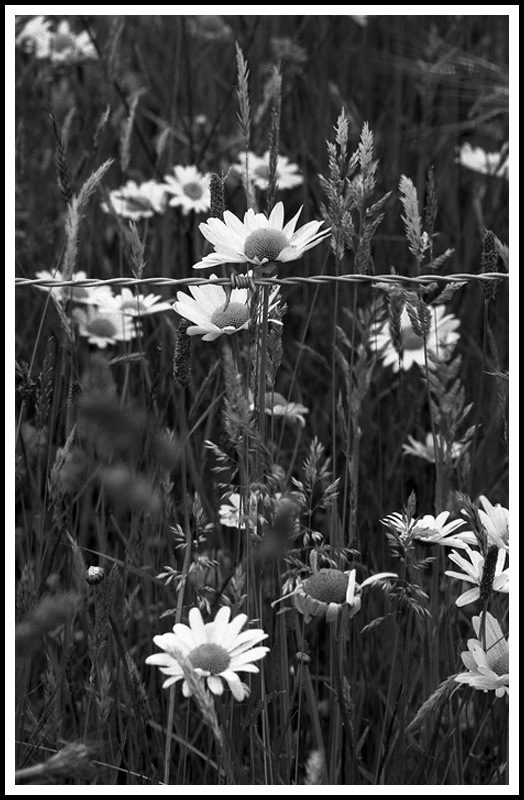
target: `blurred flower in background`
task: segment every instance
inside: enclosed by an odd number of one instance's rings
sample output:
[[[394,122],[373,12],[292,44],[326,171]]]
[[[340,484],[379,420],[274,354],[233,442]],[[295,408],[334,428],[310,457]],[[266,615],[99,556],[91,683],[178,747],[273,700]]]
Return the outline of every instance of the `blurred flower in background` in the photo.
[[[103,349],[118,342],[130,341],[136,337],[138,332],[137,327],[138,323],[133,318],[118,311],[97,308],[93,306],[87,306],[87,308],[77,308],[73,310],[73,317],[77,325],[79,335],[88,339],[89,343]]]
[[[109,204],[103,201],[101,205],[102,210],[108,213],[112,211],[118,215],[136,221],[146,218],[150,218],[156,213],[164,213],[167,201],[165,185],[150,180],[139,184],[131,179],[123,186],[109,193]]]
[[[188,15],[186,18],[188,27],[191,35],[203,41],[212,42],[226,42],[233,39],[233,31],[221,15]]]
[[[407,438],[407,443],[402,445],[402,450],[404,455],[412,455],[423,459],[430,463],[435,463],[435,448],[433,435],[430,431],[426,436],[423,442],[418,441],[411,434]],[[456,461],[462,457],[467,451],[470,445],[470,437],[457,442],[452,443],[450,449],[451,460]],[[437,433],[437,445],[440,452],[446,453],[448,447],[443,436]]]
[[[202,173],[193,165],[188,166],[176,165],[173,169],[174,175],[164,175],[164,189],[170,196],[169,205],[180,208],[183,214],[188,214],[192,211],[198,214],[209,210],[211,200],[208,175]]]
[[[262,157],[258,156],[251,152],[246,153],[244,152],[239,153],[238,159],[240,163],[233,166],[233,170],[244,179],[247,171],[248,179],[252,185],[262,190],[268,190],[269,168],[269,149]],[[303,176],[300,174],[298,165],[291,163],[286,156],[278,156],[276,174],[277,190],[283,190],[292,189],[303,184],[304,180]]]
[[[457,151],[457,162],[462,166],[481,174],[494,176],[509,179],[509,157],[507,154],[507,146],[504,146],[500,152],[487,153],[480,147],[473,147],[469,142],[465,142]]]
[[[384,366],[391,366],[394,372],[407,371],[415,364],[424,368],[426,361],[424,343],[424,339],[414,331],[407,309],[403,308],[400,319],[400,355],[394,344],[389,320],[373,325],[370,336],[370,346],[376,351]],[[446,314],[446,307],[443,305],[431,306],[430,327],[426,342],[427,356],[449,357],[450,353],[460,338],[460,334],[456,331],[461,322],[452,314]],[[431,358],[428,365],[432,366]]]
[[[133,317],[141,317],[172,309],[172,303],[162,300],[161,295],[150,294],[146,295],[140,294],[136,294],[129,288],[123,287],[120,294],[112,296],[110,300],[105,306],[106,309],[118,311],[123,314]]]
[[[77,287],[69,286],[40,286],[35,284],[35,288],[52,293],[54,299],[62,305],[69,301],[81,304],[99,306],[111,305],[113,298],[113,293],[111,287],[106,285],[94,286],[81,286]],[[63,274],[58,270],[51,271],[45,270],[36,272],[35,277],[38,279],[59,282],[63,281]],[[85,271],[78,271],[71,276],[71,281],[81,281],[89,279]]]
[[[309,409],[302,404],[288,401],[284,396],[276,392],[267,392],[265,399],[265,410],[267,414],[276,417],[283,417],[290,421],[299,423],[301,427],[305,427],[306,422],[305,415],[309,413]]]
[[[222,525],[239,529],[245,529],[247,520],[250,529],[256,530],[257,524],[257,510],[258,496],[252,493],[249,500],[249,514],[246,508],[242,508],[242,497],[240,493],[231,493],[225,498],[226,502],[222,503],[219,509],[219,518]]]
[[[98,59],[97,51],[87,31],[83,31],[77,34],[73,32],[69,23],[66,19],[59,22],[56,30],[52,30],[52,23],[43,16],[37,16],[27,22],[16,38],[15,43],[27,52],[32,52],[37,59],[48,59],[55,64],[76,64],[86,61]]]

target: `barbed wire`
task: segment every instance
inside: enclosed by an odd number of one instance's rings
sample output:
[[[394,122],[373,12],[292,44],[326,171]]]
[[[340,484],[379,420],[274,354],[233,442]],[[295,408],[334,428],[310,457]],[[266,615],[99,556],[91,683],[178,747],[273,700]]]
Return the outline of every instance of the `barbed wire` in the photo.
[[[434,283],[447,285],[457,283],[462,284],[471,282],[484,283],[510,279],[507,273],[492,272],[483,274],[461,273],[450,275],[436,275],[406,276],[390,274],[371,275],[367,274],[327,275],[278,277],[264,277],[253,279],[250,284],[257,286],[286,286],[314,284],[350,283],[377,286],[422,286]],[[142,278],[118,277],[107,279],[55,280],[48,278],[15,278],[15,288],[31,287],[50,288],[74,287],[91,288],[102,286],[127,287],[144,286],[200,286],[209,284],[211,279],[202,277],[170,278],[157,276]],[[213,279],[213,284],[232,286],[234,283],[231,276]]]

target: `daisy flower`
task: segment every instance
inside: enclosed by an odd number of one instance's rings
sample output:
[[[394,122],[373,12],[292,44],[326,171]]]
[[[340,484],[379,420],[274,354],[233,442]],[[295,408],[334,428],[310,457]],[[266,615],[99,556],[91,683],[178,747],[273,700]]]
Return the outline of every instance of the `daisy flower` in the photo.
[[[468,651],[461,654],[462,660],[468,671],[460,674],[455,677],[456,682],[468,684],[473,688],[486,692],[494,690],[497,697],[502,697],[509,692],[509,645],[501,630],[499,623],[489,612],[485,612],[485,620],[482,620],[482,616],[475,616],[472,621],[477,638],[484,623],[485,631],[485,642],[482,643],[479,639],[471,639],[467,641]]]
[[[50,52],[50,40],[52,36],[51,30],[51,22],[45,19],[45,16],[39,15],[27,21],[15,40],[15,44],[27,52],[33,52],[37,58],[47,58]]]
[[[159,312],[172,309],[172,303],[161,301],[161,296],[153,294],[144,295],[140,294],[134,294],[130,288],[123,287],[120,294],[112,297],[110,302],[105,306],[109,310],[111,309],[132,317],[140,317],[153,314]]]
[[[268,637],[262,629],[249,629],[240,633],[247,620],[247,615],[239,614],[229,623],[231,608],[223,606],[218,611],[213,621],[204,624],[200,611],[193,607],[189,612],[189,626],[179,623],[173,625],[173,632],[154,636],[153,641],[164,652],[146,657],[146,663],[159,667],[161,672],[167,676],[162,688],[166,688],[183,679],[182,690],[184,696],[189,697],[192,692],[184,673],[180,660],[184,659],[194,671],[195,675],[206,682],[209,689],[215,695],[223,694],[225,681],[236,700],[241,701],[248,695],[248,687],[243,684],[238,676],[239,672],[259,673],[259,669],[253,662],[262,659],[270,649],[265,646],[254,646]]]
[[[463,520],[446,522],[450,515],[450,511],[443,511],[435,517],[429,514],[416,519],[408,519],[404,514],[396,512],[382,519],[381,523],[393,530],[404,545],[416,540],[423,543],[457,547],[462,549],[467,547],[467,543],[462,539],[460,534],[454,533],[465,524]]]
[[[98,57],[95,47],[89,35],[85,30],[76,35],[72,30],[68,21],[63,19],[59,24],[55,33],[51,35],[49,57],[53,63],[62,64],[74,64],[89,60],[96,60]]]
[[[233,38],[233,33],[231,27],[225,22],[224,18],[218,15],[192,15],[187,17],[188,25],[191,34],[197,38],[209,42],[225,42]]]
[[[223,334],[230,335],[249,327],[250,315],[248,289],[232,289],[229,299],[223,286],[211,283],[218,276],[212,275],[209,284],[188,287],[192,297],[183,292],[178,292],[173,308],[181,316],[197,324],[187,327],[187,334],[191,336],[202,335],[203,341],[213,341]]]
[[[486,599],[492,590],[503,593],[509,593],[509,568],[504,569],[507,553],[504,548],[491,547],[485,557],[480,552],[473,550],[466,544],[465,550],[467,558],[454,551],[449,555],[450,559],[464,571],[458,572],[451,570],[444,571],[446,575],[473,584],[474,588],[467,590],[456,599],[456,605],[460,607],[476,601],[480,598]]]
[[[53,299],[63,305],[69,301],[85,305],[103,306],[112,302],[113,294],[111,287],[106,285],[78,287],[68,286],[55,287],[49,286],[41,286],[35,285],[35,288],[51,293]],[[60,282],[63,280],[63,274],[58,270],[50,271],[45,270],[36,272],[35,276],[37,279]],[[71,281],[82,281],[88,279],[86,271],[78,271],[71,276]]]
[[[304,617],[306,624],[314,617],[324,618],[329,622],[335,620],[347,605],[350,619],[358,612],[361,606],[361,595],[364,588],[388,578],[399,577],[394,573],[385,572],[377,574],[366,579],[359,585],[356,581],[356,569],[344,571],[334,568],[321,568],[305,579],[300,581],[294,591],[276,601],[272,605],[292,595],[295,607]]]
[[[70,24],[67,20],[62,20],[55,31],[51,30],[52,23],[41,16],[37,16],[26,24],[16,40],[16,44],[21,44],[24,50],[34,52],[37,59],[50,59],[53,64],[75,64],[90,60],[96,60],[98,56],[92,40],[86,30],[76,35],[72,30]]]
[[[302,207],[288,223],[284,226],[284,205],[278,201],[268,217],[262,213],[255,213],[251,208],[245,213],[243,222],[231,212],[226,210],[223,215],[223,221],[215,217],[210,218],[199,226],[203,235],[215,248],[216,252],[205,256],[202,260],[193,266],[198,269],[229,263],[249,263],[260,266],[274,261],[285,263],[299,259],[308,250],[315,246],[330,233],[330,229],[319,232],[322,221],[311,221],[295,231]]]
[[[173,308],[181,316],[197,324],[188,326],[186,333],[191,336],[202,335],[203,341],[212,341],[223,334],[232,335],[238,331],[248,329],[251,317],[250,302],[250,290],[244,288],[232,289],[228,299],[224,286],[212,283],[217,280],[217,275],[212,275],[208,283],[198,286],[190,286],[189,291],[192,297],[183,292],[178,292]],[[279,300],[279,286],[271,292],[269,299],[269,312],[275,310]],[[269,320],[278,324],[279,320]],[[262,310],[259,308],[259,317]]]
[[[124,186],[110,192],[110,203],[102,202],[101,207],[107,214],[112,211],[120,216],[136,221],[145,218],[150,218],[156,213],[163,213],[166,205],[166,191],[165,186],[152,180],[140,183],[130,180]]]
[[[401,352],[400,356],[395,347],[392,339],[389,320],[375,325],[371,331],[370,340],[371,347],[376,350],[382,360],[384,366],[391,366],[394,373],[402,369],[407,371],[415,364],[425,368],[424,339],[413,330],[407,309],[405,307],[401,314]],[[428,353],[429,365],[432,366],[430,355],[439,356],[448,355],[461,336],[456,331],[461,322],[452,314],[446,314],[446,309],[444,305],[432,306],[432,312],[429,331],[426,344]]]
[[[505,156],[505,148],[500,152],[487,153],[480,147],[474,147],[468,142],[463,144],[458,152],[457,161],[460,165],[481,174],[494,176],[509,179],[509,156]]]
[[[168,175],[164,176],[164,189],[170,195],[169,206],[180,207],[183,214],[187,215],[191,211],[201,213],[209,210],[211,200],[209,182],[209,175],[204,175],[194,166],[184,166],[178,165],[173,168],[175,176]]]
[[[267,191],[269,184],[269,159],[270,153],[268,149],[262,157],[258,156],[251,152],[246,153],[244,152],[240,153],[238,157],[240,164],[233,167],[234,170],[243,177],[247,174],[250,182],[254,186],[262,190]],[[277,188],[280,190],[292,189],[303,184],[304,178],[300,173],[297,165],[290,162],[286,156],[279,156],[278,158],[275,178],[277,183]]]
[[[257,498],[255,494],[250,497],[249,508],[249,513],[246,513],[245,507],[241,509],[242,499],[240,493],[233,493],[227,496],[227,501],[220,506],[219,511],[219,518],[222,525],[239,529],[245,529],[247,520],[250,529],[256,530],[257,524]]]
[[[412,455],[421,458],[430,463],[435,464],[435,451],[433,434],[430,431],[426,436],[424,442],[417,441],[411,434],[407,438],[407,443],[402,445],[402,450],[404,455]],[[470,442],[465,439],[459,442],[452,442],[450,450],[450,456],[452,461],[456,461],[462,457],[469,448]],[[445,454],[448,447],[443,436],[439,434],[436,435],[438,449]]]
[[[282,395],[276,392],[267,392],[265,399],[265,412],[270,415],[277,417],[283,417],[293,422],[298,422],[301,427],[305,427],[305,415],[309,413],[309,409],[300,403],[290,402]]]
[[[111,309],[98,309],[92,305],[85,308],[78,308],[73,310],[73,317],[77,323],[79,335],[87,338],[89,343],[103,349],[120,341],[130,341],[137,336],[137,330],[138,322],[131,317]]]
[[[509,513],[508,509],[503,507],[499,504],[494,505],[484,496],[479,497],[479,504],[483,507],[479,509],[480,519],[486,531],[488,539],[488,543],[507,550],[509,549]]]

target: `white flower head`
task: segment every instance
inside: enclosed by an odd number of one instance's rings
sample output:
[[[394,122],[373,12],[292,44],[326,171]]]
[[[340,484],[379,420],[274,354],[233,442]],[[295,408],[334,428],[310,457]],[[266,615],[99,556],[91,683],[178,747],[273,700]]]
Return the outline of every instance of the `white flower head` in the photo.
[[[224,334],[229,335],[248,328],[251,320],[250,296],[251,292],[246,288],[232,289],[228,296],[223,286],[214,282],[218,280],[217,275],[211,275],[208,283],[197,286],[189,286],[189,291],[192,297],[183,292],[178,292],[173,308],[180,316],[196,324],[188,327],[186,333],[191,336],[202,335],[203,341],[212,341]],[[277,307],[279,300],[279,286],[270,293],[269,302],[269,312]],[[258,317],[260,318],[262,309],[258,309]],[[269,320],[280,325],[278,320]]]
[[[372,328],[369,341],[372,349],[376,350],[384,366],[391,366],[394,372],[399,372],[399,368],[406,371],[416,364],[421,367],[425,367],[424,339],[414,331],[406,307],[401,314],[400,322],[401,326],[401,354],[396,350],[392,339],[389,320],[376,324]],[[446,314],[446,309],[444,305],[431,306],[430,328],[426,343],[429,365],[432,369],[431,355],[439,357],[449,356],[461,335],[456,331],[461,322],[452,314]]]
[[[50,292],[54,300],[64,306],[68,302],[73,302],[82,305],[104,306],[111,304],[113,295],[111,287],[106,285],[92,286],[61,286],[53,287],[34,285],[37,289]],[[36,273],[35,277],[39,279],[60,282],[63,280],[63,274],[58,270],[51,271],[44,270]],[[88,277],[85,271],[78,271],[71,276],[72,281],[82,281],[87,279]]]
[[[129,288],[123,287],[120,294],[113,296],[110,301],[104,306],[109,310],[114,310],[131,317],[141,317],[172,309],[172,303],[162,300],[160,295],[150,294],[146,295],[140,294],[136,294]]]
[[[233,170],[244,179],[247,171],[248,179],[252,185],[264,191],[268,190],[269,182],[269,158],[270,154],[269,150],[262,157],[258,156],[251,152],[241,152],[238,157],[240,164],[234,165]],[[289,158],[285,156],[279,156],[277,161],[276,176],[277,190],[284,190],[292,189],[303,184],[304,178],[300,173],[297,165],[290,162]]]
[[[460,674],[455,677],[456,682],[468,684],[475,689],[486,692],[494,690],[497,697],[502,697],[509,692],[509,644],[503,634],[499,623],[488,611],[479,616],[475,616],[472,620],[477,639],[471,639],[467,641],[468,651],[461,654],[462,660],[468,671]],[[485,640],[481,642],[479,638],[483,627],[485,628]]]
[[[395,531],[402,544],[407,545],[414,540],[427,544],[434,544],[464,548],[468,546],[462,539],[460,533],[455,532],[465,524],[463,520],[447,522],[450,515],[450,511],[443,511],[435,517],[428,514],[418,518],[408,519],[403,513],[395,512],[382,519],[381,523]]]
[[[34,52],[36,58],[47,58],[51,50],[50,41],[52,37],[51,28],[51,21],[45,19],[45,16],[39,15],[27,21],[15,40],[15,44],[27,52]]]
[[[95,47],[87,31],[76,34],[72,31],[70,24],[67,20],[62,20],[59,24],[56,32],[52,35],[50,43],[50,58],[53,63],[62,64],[74,64],[97,59],[98,57]]]
[[[154,636],[153,641],[163,652],[146,657],[146,663],[159,667],[161,672],[167,676],[162,688],[167,688],[179,681],[183,680],[182,691],[187,698],[192,693],[180,661],[180,655],[188,662],[196,677],[204,681],[211,692],[216,695],[223,694],[225,681],[236,700],[241,701],[248,695],[248,689],[241,681],[237,673],[242,672],[259,673],[259,668],[253,663],[263,658],[270,649],[265,646],[255,646],[268,637],[262,629],[250,629],[240,632],[247,621],[246,614],[239,614],[230,622],[231,608],[223,606],[218,611],[213,621],[204,624],[200,611],[193,607],[189,612],[189,625],[178,623],[173,626],[173,632]]]
[[[209,182],[209,175],[203,174],[194,165],[186,166],[178,165],[173,168],[174,175],[164,175],[164,189],[170,196],[169,205],[180,208],[183,214],[187,215],[191,211],[202,213],[209,210],[211,201]]]
[[[93,306],[88,306],[84,308],[77,308],[73,310],[73,317],[77,325],[79,335],[88,339],[89,343],[103,349],[118,342],[125,342],[130,341],[136,337],[139,329],[139,322],[131,317],[111,309],[99,309]]]
[[[479,507],[479,517],[486,531],[489,544],[494,544],[501,548],[509,549],[509,510],[501,506],[501,504],[492,505],[490,501],[484,495],[479,498],[480,509]]]
[[[308,408],[302,404],[288,401],[284,396],[276,392],[267,392],[265,399],[265,410],[267,414],[276,417],[282,417],[293,422],[298,422],[301,427],[305,427],[306,422],[305,417],[309,412]]]
[[[410,455],[421,458],[430,463],[435,464],[435,450],[433,434],[428,432],[423,442],[418,441],[411,434],[407,438],[407,442],[401,446],[404,455]],[[470,445],[470,441],[465,439],[458,442],[452,442],[449,454],[453,462],[458,461],[467,451]],[[441,452],[445,453],[448,447],[444,438],[441,434],[436,434],[437,446]]]
[[[193,266],[198,269],[229,263],[248,263],[259,266],[274,262],[285,263],[299,259],[308,250],[315,246],[330,233],[329,229],[319,232],[322,221],[311,221],[295,231],[302,207],[288,223],[284,226],[284,205],[278,201],[268,217],[262,213],[255,213],[251,208],[245,213],[243,222],[231,212],[226,210],[223,215],[223,221],[215,217],[210,218],[199,226],[203,235],[215,248],[215,252],[205,256],[202,260]]]
[[[273,605],[288,597],[293,597],[294,604],[298,611],[303,614],[305,623],[310,622],[313,617],[325,618],[329,622],[336,620],[338,616],[346,610],[351,619],[361,608],[361,597],[363,589],[387,579],[397,577],[396,573],[379,573],[366,579],[360,585],[356,581],[356,569],[345,571],[330,567],[316,570],[308,577],[300,581],[292,592],[275,601]]]
[[[153,217],[155,213],[164,213],[166,204],[166,190],[164,185],[151,180],[139,184],[131,179],[123,186],[109,193],[109,204],[104,201],[101,205],[102,210],[108,213],[112,211],[118,215],[136,222],[140,219]]]
[[[461,568],[463,572],[449,570],[445,571],[446,575],[468,583],[474,584],[474,588],[467,590],[456,599],[456,605],[460,607],[476,601],[481,597],[481,589],[484,583],[486,563],[487,559],[491,557],[490,552],[485,558],[480,552],[473,550],[466,544],[465,557],[454,551],[448,555],[450,559]],[[509,568],[504,569],[507,553],[506,549],[502,548],[496,551],[496,560],[493,564],[493,578],[488,589],[493,591],[509,594]]]
[[[246,528],[246,522],[251,530],[256,530],[257,526],[257,510],[258,496],[254,493],[250,495],[249,502],[249,510],[242,507],[242,498],[241,494],[235,492],[228,495],[224,503],[222,503],[219,509],[219,515],[220,523],[227,527],[233,527],[240,530]]]
[[[509,156],[505,154],[505,148],[500,152],[487,153],[480,147],[473,147],[469,142],[465,142],[458,151],[457,162],[462,166],[481,174],[494,176],[509,179]]]
[[[96,60],[98,57],[96,49],[88,33],[84,30],[76,35],[71,28],[70,23],[66,20],[62,20],[53,32],[52,23],[40,15],[27,22],[23,29],[16,39],[16,44],[21,45],[24,50],[34,52],[37,59],[48,59],[55,64],[77,64],[85,61]]]

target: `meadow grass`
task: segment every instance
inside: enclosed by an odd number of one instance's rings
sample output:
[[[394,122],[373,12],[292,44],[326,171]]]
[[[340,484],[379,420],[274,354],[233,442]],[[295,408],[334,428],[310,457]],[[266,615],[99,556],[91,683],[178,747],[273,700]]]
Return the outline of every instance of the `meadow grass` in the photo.
[[[16,23],[16,462],[15,533],[16,589],[16,783],[27,785],[508,786],[508,672],[508,184],[504,166],[508,136],[508,16],[107,16],[33,19],[19,16]],[[482,148],[474,165],[458,162],[461,146]]]

